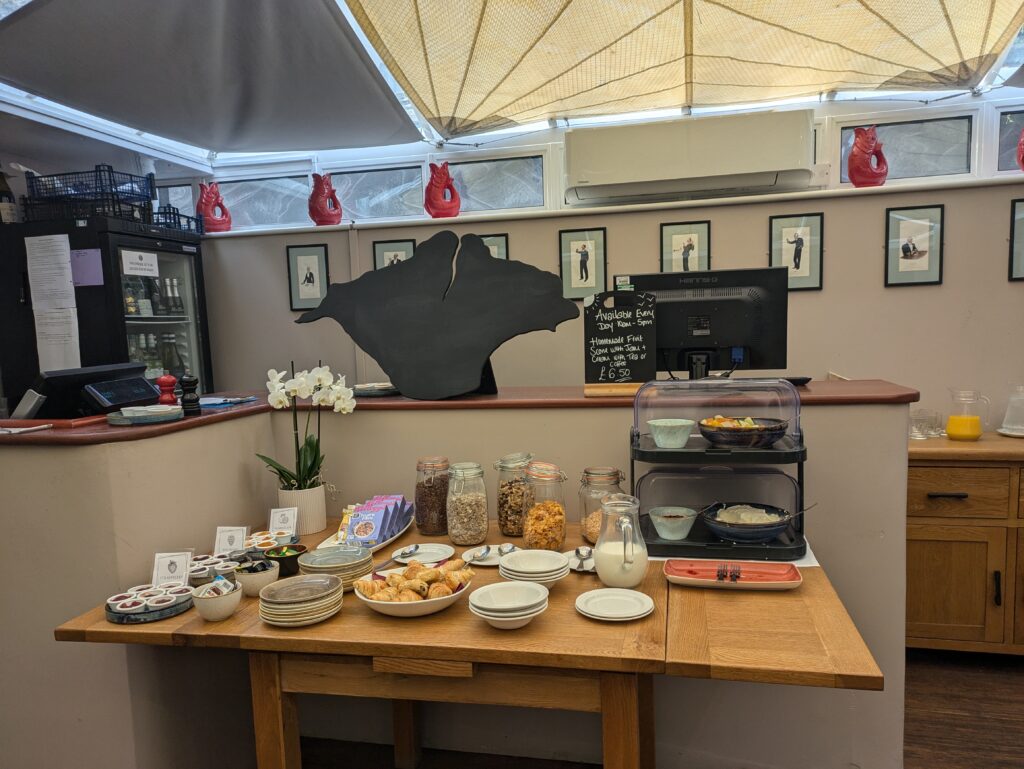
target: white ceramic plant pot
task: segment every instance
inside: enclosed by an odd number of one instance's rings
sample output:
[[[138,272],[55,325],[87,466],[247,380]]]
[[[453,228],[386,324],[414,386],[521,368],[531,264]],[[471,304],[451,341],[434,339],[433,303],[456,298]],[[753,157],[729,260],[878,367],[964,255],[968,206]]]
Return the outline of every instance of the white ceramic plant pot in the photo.
[[[299,536],[320,532],[326,528],[326,494],[324,484],[313,488],[298,490],[287,490],[279,489],[279,507],[294,507],[298,509],[297,532]]]

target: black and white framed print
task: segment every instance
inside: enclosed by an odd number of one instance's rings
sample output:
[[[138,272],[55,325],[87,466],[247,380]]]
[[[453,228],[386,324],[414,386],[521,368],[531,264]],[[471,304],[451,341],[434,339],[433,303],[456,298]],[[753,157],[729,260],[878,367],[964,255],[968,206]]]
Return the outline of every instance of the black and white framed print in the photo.
[[[660,272],[669,272],[710,271],[710,221],[695,221],[691,222],[662,223],[660,228],[661,238]]]
[[[1009,281],[1024,280],[1024,199],[1016,199],[1011,201],[1011,224],[1009,258]]]
[[[374,269],[376,270],[395,265],[412,257],[416,246],[416,240],[377,241],[373,241]]]
[[[491,235],[481,235],[479,236],[487,247],[493,257],[507,260],[509,257],[508,234],[493,234]]]
[[[912,208],[886,208],[885,286],[929,285],[942,283],[943,237],[944,205],[932,205]]]
[[[789,290],[821,290],[823,286],[823,213],[813,213],[773,216],[769,217],[769,266],[784,266],[788,268]]]
[[[560,257],[559,262],[560,274],[563,284],[563,296],[568,299],[579,300],[605,290],[607,258],[606,249],[606,228],[593,228],[582,230],[559,230]]]
[[[326,295],[330,281],[326,244],[286,246],[290,295],[290,308],[294,311],[317,308]]]

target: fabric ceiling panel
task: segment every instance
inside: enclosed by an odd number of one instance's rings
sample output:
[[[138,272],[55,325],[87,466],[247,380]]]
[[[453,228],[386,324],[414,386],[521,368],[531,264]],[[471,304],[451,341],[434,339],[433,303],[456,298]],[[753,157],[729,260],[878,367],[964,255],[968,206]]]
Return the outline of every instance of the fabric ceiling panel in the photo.
[[[219,152],[305,150],[386,145],[420,140],[420,133],[374,65],[334,0],[204,0],[198,3],[155,0],[35,0],[0,22],[0,78],[9,85],[66,105],[141,130]]]
[[[576,117],[670,107],[727,105],[808,96],[843,90],[950,90],[977,86],[1024,22],[1024,6],[1015,0],[712,0],[348,0],[349,7],[388,68],[422,113],[443,136],[457,136],[550,118]]]

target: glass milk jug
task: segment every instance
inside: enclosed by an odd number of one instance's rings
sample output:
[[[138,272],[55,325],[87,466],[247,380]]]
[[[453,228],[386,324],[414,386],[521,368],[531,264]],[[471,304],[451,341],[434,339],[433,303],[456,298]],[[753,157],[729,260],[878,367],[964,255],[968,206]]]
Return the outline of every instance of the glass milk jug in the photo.
[[[1002,434],[1016,437],[1020,437],[1024,436],[1024,385],[1017,385],[1010,396],[1002,425],[999,431]]]
[[[610,494],[604,498],[602,505],[602,519],[600,532],[594,552],[595,569],[601,582],[609,588],[634,588],[641,584],[645,576],[648,562],[647,548],[641,533],[638,516],[639,500],[631,495],[621,494]]]
[[[946,430],[948,438],[952,440],[975,441],[981,437],[984,424],[987,420],[990,400],[979,391],[971,390],[950,389],[952,400],[951,410],[947,422]],[[984,419],[980,414],[984,410]]]

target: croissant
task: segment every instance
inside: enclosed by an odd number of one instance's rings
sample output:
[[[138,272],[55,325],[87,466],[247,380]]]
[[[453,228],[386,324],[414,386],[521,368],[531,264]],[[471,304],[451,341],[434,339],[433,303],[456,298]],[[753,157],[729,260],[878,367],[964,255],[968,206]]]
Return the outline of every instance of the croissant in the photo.
[[[379,580],[365,579],[361,579],[354,583],[355,589],[362,595],[366,597],[371,597],[387,587],[386,582]]]
[[[372,600],[388,602],[393,602],[398,600],[399,591],[396,588],[388,587],[381,590],[372,596]]]
[[[405,582],[401,590],[411,590],[422,597],[426,596],[428,592],[428,584],[420,579],[412,579]]]
[[[442,576],[441,570],[436,568],[431,568],[420,571],[417,575],[416,578],[430,584],[439,581]]]
[[[440,567],[442,571],[457,571],[461,569],[465,566],[465,561],[460,558],[455,558],[446,562]]]
[[[467,569],[453,572],[446,572],[444,576],[443,583],[449,587],[454,593],[462,586],[468,583],[472,577],[472,573],[467,575]]]
[[[402,574],[395,572],[397,573],[391,573],[386,575],[385,580],[387,585],[393,587],[400,589],[407,579]]]
[[[406,566],[401,575],[407,579],[412,579],[416,577],[418,573],[426,569],[426,568],[421,562],[414,560],[408,562],[407,568]]]
[[[452,595],[453,591],[445,584],[441,582],[430,585],[426,597],[429,599],[439,598]]]
[[[400,602],[407,602],[424,600],[419,594],[411,590],[404,589],[399,592],[397,600]]]

